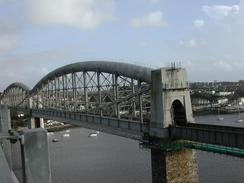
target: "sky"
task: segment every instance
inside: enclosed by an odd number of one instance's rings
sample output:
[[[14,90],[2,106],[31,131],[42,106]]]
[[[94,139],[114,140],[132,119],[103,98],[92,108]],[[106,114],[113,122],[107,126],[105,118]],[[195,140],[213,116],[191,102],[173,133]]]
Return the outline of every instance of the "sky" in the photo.
[[[51,71],[59,67],[75,62],[95,60],[105,60],[131,63],[154,68],[167,67],[173,62],[178,62],[187,69],[189,81],[211,81],[215,80],[222,81],[236,81],[244,78],[244,0],[146,0],[0,0],[0,91],[4,90],[8,85],[14,82],[22,82],[31,88],[43,77]]]

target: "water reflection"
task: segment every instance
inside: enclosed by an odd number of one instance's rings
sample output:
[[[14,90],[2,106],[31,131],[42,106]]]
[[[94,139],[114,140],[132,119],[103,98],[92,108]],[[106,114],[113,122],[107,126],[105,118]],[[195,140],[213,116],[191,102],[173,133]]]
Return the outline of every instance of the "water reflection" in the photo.
[[[94,133],[94,131],[80,128],[74,128],[69,131],[59,132],[48,135],[50,144],[51,165],[52,169],[53,181],[55,183],[78,183],[80,182],[91,183],[146,183],[151,182],[150,151],[145,149],[140,149],[137,141],[103,133],[99,133],[99,135],[94,138],[89,138],[89,134]],[[238,183],[244,181],[244,161],[241,159],[228,156],[198,151],[198,163],[200,182],[203,183],[209,183],[213,182],[220,183]],[[206,123],[222,125],[226,125],[244,127],[244,123],[237,123],[236,120],[239,117],[235,114],[229,115],[222,115],[225,119],[219,122],[216,115],[211,115],[195,117],[195,121],[199,123]],[[60,140],[58,143],[53,143],[51,139],[56,138]],[[62,136],[65,134],[70,134],[69,138]]]

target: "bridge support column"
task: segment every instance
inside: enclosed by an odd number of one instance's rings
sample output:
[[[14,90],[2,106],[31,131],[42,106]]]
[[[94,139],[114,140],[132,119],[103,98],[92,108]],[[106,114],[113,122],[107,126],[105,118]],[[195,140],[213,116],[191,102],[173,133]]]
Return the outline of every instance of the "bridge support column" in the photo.
[[[198,170],[197,163],[196,150],[187,149],[183,149],[181,150],[167,153],[166,159],[167,175],[167,179],[168,183],[185,182],[199,183],[198,173],[197,168]]]
[[[149,132],[150,140],[152,144],[168,144],[172,143],[171,137],[169,131],[170,126],[180,125],[184,125],[189,122],[193,122],[190,94],[188,86],[186,73],[185,69],[179,68],[173,66],[170,68],[163,68],[156,70],[152,71],[151,76],[151,119],[149,125]],[[198,182],[197,170],[196,155],[195,151],[189,150],[180,150],[172,152],[166,154],[166,153],[160,150],[155,150],[151,149],[152,163],[152,173],[153,183],[166,182],[174,183],[177,182]]]
[[[169,136],[167,128],[172,125],[184,124],[188,122],[193,122],[192,111],[190,96],[189,88],[188,88],[186,72],[184,69],[178,68],[163,68],[156,70],[152,71],[151,76],[151,111],[150,132],[150,136],[160,138],[168,138]]]
[[[167,179],[166,162],[166,153],[161,150],[157,149],[151,149],[151,160],[152,178],[152,183],[167,183]]]
[[[29,127],[30,129],[35,128],[44,128],[44,120],[45,119],[36,117],[32,117],[30,118]]]
[[[152,183],[170,183],[185,182],[198,183],[199,181],[198,177],[197,168],[196,151],[194,150],[184,149],[177,151],[171,152],[167,152],[167,153],[162,150],[158,149],[151,149],[151,159],[152,179]]]
[[[28,127],[31,129],[34,128],[44,128],[44,119],[42,118],[34,117],[32,116],[33,100],[31,96],[29,99],[28,105],[31,110],[30,109],[30,114],[28,115],[30,115]],[[42,108],[42,101],[40,96],[38,96],[38,101],[37,108]]]

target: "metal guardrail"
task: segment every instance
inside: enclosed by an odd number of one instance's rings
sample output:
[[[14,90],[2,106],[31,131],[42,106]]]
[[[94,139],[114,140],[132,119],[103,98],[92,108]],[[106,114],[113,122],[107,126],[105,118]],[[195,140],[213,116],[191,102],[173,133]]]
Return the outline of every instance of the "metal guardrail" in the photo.
[[[7,132],[0,132],[0,140],[4,139],[11,140],[12,143],[14,143],[19,139],[19,135],[16,131],[10,130]]]
[[[3,183],[14,183],[14,181],[11,170],[10,170],[7,160],[5,156],[5,154],[1,146],[0,148],[0,178],[1,178],[0,182]]]
[[[9,139],[14,138],[8,134],[10,133],[0,133],[0,140],[5,139]]]
[[[51,183],[50,165],[48,148],[47,135],[47,130],[40,128],[36,129],[24,129],[18,133],[12,130],[7,133],[0,133],[0,140],[5,142],[9,140],[12,143],[10,147],[10,154],[5,154],[7,160],[7,155],[10,159],[9,163],[8,168],[12,170],[20,183]]]
[[[7,162],[7,166],[3,169],[3,167],[1,171],[7,172],[6,169],[6,168],[13,173],[11,173],[11,179],[12,181],[8,181],[5,183],[12,182],[13,182],[13,180],[17,178],[17,179],[19,183],[23,183],[23,162],[21,154],[21,143],[17,143],[15,143],[19,141],[20,142],[20,134],[12,130],[8,130],[8,132],[0,132],[0,144],[2,144],[3,155]],[[9,175],[4,175],[7,176]]]

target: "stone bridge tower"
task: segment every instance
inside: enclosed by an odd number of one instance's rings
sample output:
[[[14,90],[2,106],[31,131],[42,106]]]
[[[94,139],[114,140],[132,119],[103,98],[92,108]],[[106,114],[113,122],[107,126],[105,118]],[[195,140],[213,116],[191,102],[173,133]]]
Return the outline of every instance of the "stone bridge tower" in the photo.
[[[167,128],[171,125],[181,125],[188,122],[193,122],[191,102],[186,73],[186,69],[171,67],[169,68],[163,68],[156,70],[152,71],[152,76],[151,74],[152,82],[151,99],[152,103],[151,112],[151,120],[150,125],[151,127],[150,132],[150,136],[161,137],[168,137],[167,131],[157,131],[155,127]]]
[[[31,115],[30,113],[29,125],[28,123],[29,128],[44,128],[44,118],[34,117],[32,117],[32,114]],[[28,100],[28,106],[31,110],[31,113],[32,113],[33,105],[33,97],[30,97]],[[42,101],[40,96],[38,94],[37,99],[37,108],[42,108]]]
[[[193,122],[192,109],[189,89],[187,79],[186,70],[181,68],[171,67],[169,68],[163,68],[156,70],[152,71],[151,78],[152,85],[151,92],[151,119],[149,133],[150,137],[152,141],[159,139],[163,139],[163,143],[171,143],[168,126],[173,125],[183,125],[189,122]],[[194,183],[199,182],[197,172],[196,151],[183,149],[176,151],[166,152],[158,148],[151,148],[152,177],[153,183],[163,183],[168,182],[172,183],[181,182],[190,182]]]

